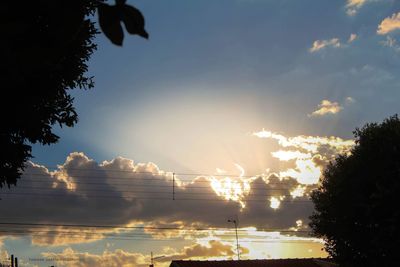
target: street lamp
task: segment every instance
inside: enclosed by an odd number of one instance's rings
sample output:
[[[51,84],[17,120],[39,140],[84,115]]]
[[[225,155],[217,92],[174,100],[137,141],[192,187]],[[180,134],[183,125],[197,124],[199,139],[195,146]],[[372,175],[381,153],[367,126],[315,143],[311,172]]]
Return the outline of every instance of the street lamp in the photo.
[[[153,257],[153,252],[151,252],[151,262],[150,267],[154,267],[154,260],[159,259],[164,257],[166,256],[163,256]]]
[[[235,227],[236,238],[237,248],[237,257],[239,261],[240,259],[240,255],[239,244],[238,239],[237,224],[238,224],[236,220],[230,220],[229,218],[228,222],[230,222],[234,223]]]

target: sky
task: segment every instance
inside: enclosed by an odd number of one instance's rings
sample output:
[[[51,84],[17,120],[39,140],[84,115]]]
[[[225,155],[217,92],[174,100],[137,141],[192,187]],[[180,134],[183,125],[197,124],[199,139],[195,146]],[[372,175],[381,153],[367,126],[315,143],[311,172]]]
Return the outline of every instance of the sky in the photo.
[[[1,223],[13,223],[14,234],[0,233],[0,254],[2,259],[12,254],[17,255],[24,266],[149,266],[151,252],[157,257],[156,266],[167,266],[172,259],[235,259],[237,254],[232,219],[238,222],[241,259],[325,257],[322,240],[309,237],[308,218],[314,209],[308,195],[317,185],[327,163],[340,153],[349,153],[354,144],[353,131],[369,122],[378,122],[399,112],[400,86],[400,2],[395,0],[298,0],[127,1],[143,12],[151,39],[145,40],[135,36],[126,36],[122,47],[115,46],[101,34],[95,39],[99,49],[90,58],[88,75],[94,76],[95,86],[92,90],[72,90],[80,122],[73,128],[55,128],[60,138],[59,143],[49,146],[33,145],[33,157],[16,189],[1,191]],[[0,229],[10,229],[10,225],[0,223]]]

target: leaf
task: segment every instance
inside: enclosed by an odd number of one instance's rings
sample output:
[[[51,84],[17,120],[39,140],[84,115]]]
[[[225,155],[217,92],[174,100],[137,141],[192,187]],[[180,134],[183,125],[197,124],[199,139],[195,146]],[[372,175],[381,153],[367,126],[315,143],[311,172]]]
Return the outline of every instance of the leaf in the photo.
[[[145,20],[144,17],[140,11],[136,8],[132,6],[123,4],[122,9],[122,20],[124,23],[127,31],[131,34],[136,34],[146,39],[150,38],[148,34],[144,28],[145,24]]]
[[[109,40],[115,45],[122,46],[124,35],[122,27],[120,23],[120,6],[112,6],[105,4],[100,4],[98,7],[98,12],[100,28],[104,33]]]

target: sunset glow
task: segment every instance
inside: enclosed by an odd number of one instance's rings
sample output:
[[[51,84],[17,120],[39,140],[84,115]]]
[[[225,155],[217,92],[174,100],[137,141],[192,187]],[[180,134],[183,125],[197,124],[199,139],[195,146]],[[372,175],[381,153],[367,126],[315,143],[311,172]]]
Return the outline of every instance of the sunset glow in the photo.
[[[231,260],[329,257],[323,246],[333,244],[325,233],[319,234],[314,222],[320,207],[327,207],[336,212],[347,211],[332,204],[319,203],[338,197],[318,198],[330,181],[331,167],[341,163],[343,158],[356,156],[363,127],[400,113],[400,0],[285,1],[247,0],[150,1],[118,0],[58,1],[44,0],[37,2],[4,1],[0,7],[4,18],[3,40],[2,105],[3,124],[0,130],[0,266],[10,263],[12,254],[22,267],[149,267],[169,267],[174,260]],[[353,193],[380,183],[365,184],[364,175],[358,184],[340,191]],[[397,139],[381,137],[376,148]],[[362,175],[370,164],[359,164]]]

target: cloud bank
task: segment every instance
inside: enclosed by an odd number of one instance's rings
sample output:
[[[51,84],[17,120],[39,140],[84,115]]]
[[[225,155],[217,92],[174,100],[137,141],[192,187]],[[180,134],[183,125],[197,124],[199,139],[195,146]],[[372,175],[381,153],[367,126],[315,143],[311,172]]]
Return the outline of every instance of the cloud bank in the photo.
[[[75,152],[70,154],[64,162],[55,171],[33,163],[29,163],[23,176],[17,187],[9,191],[3,190],[0,211],[7,220],[13,221],[44,224],[56,224],[60,226],[34,225],[22,226],[14,230],[23,230],[26,236],[30,236],[34,245],[45,246],[51,245],[55,246],[91,242],[113,236],[123,235],[129,232],[139,232],[150,238],[162,237],[159,232],[156,233],[149,228],[172,225],[183,229],[195,227],[230,227],[225,221],[235,215],[246,219],[241,221],[241,227],[255,227],[259,229],[287,229],[296,225],[298,219],[306,221],[313,207],[305,194],[312,189],[307,187],[304,194],[299,194],[295,197],[290,193],[302,185],[296,178],[288,177],[283,178],[276,174],[266,174],[255,177],[212,177],[200,176],[190,180],[177,174],[175,188],[175,201],[172,197],[172,173],[160,170],[155,163],[135,163],[129,159],[119,157],[99,164],[82,153]],[[193,234],[173,230],[162,233],[170,237],[180,237]],[[279,200],[279,209],[271,208],[272,197]],[[109,225],[114,227],[92,229],[85,225]],[[125,229],[119,226],[143,226],[142,230]],[[3,236],[21,236],[12,231],[8,233],[1,232]],[[72,228],[67,225],[82,225]]]
[[[130,252],[119,249],[112,251],[107,250],[100,254],[95,254],[76,251],[69,247],[59,253],[47,252],[42,253],[42,256],[49,261],[53,261],[56,262],[58,266],[73,267],[90,267],[94,266],[103,267],[148,267],[151,260],[149,256],[138,253]],[[207,245],[197,244],[190,245],[178,250],[170,248],[165,249],[167,253],[161,258],[157,260],[157,266],[169,266],[169,263],[173,260],[181,259],[228,258],[232,258],[236,253],[231,245],[217,240],[213,241],[209,241]],[[242,254],[246,254],[249,252],[247,248],[243,247],[241,251]]]

